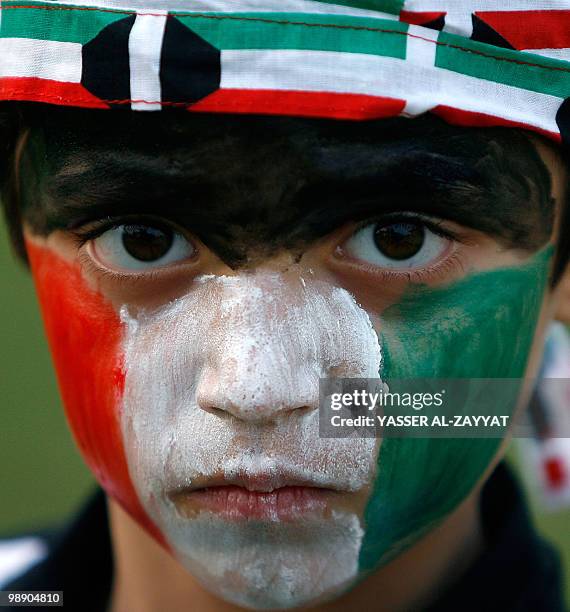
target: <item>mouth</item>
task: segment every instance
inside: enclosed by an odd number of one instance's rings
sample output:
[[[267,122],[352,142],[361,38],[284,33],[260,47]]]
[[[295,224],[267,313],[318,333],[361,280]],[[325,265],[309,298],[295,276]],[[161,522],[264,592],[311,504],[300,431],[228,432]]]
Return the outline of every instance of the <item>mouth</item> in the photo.
[[[228,521],[246,521],[251,520],[273,522],[288,522],[316,516],[325,517],[330,514],[332,504],[342,491],[313,481],[291,477],[284,473],[278,474],[273,472],[270,474],[242,475],[235,478],[202,478],[196,481],[193,486],[170,491],[167,496],[174,505],[181,516],[188,519],[195,518],[200,512],[209,512]]]

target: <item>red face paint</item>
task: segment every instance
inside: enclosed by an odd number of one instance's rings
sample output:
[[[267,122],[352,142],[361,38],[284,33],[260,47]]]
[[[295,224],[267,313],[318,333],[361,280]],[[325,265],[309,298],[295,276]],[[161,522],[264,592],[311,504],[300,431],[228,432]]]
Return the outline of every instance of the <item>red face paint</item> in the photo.
[[[56,371],[60,390],[67,417],[76,441],[86,462],[105,491],[120,503],[122,507],[165,547],[164,538],[143,509],[131,481],[125,456],[119,418],[124,382],[121,345],[122,327],[118,314],[102,295],[89,288],[83,278],[78,264],[69,263],[49,249],[27,241],[27,251]]]

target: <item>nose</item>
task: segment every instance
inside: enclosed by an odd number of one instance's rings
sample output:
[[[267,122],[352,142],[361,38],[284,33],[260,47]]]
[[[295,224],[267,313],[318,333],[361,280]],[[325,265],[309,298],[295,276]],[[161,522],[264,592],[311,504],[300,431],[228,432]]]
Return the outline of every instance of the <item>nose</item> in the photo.
[[[282,275],[268,273],[264,275],[248,275],[210,281],[215,284],[215,311],[212,315],[208,341],[209,346],[197,387],[196,400],[199,408],[212,412],[225,412],[240,420],[254,422],[274,421],[285,415],[300,414],[315,410],[319,402],[319,378],[331,375],[349,377],[377,377],[380,365],[380,351],[378,339],[365,312],[346,291],[325,283],[286,280]]]
[[[212,412],[225,412],[243,421],[260,423],[274,421],[295,411],[299,414],[309,412],[318,407],[318,376],[302,368],[290,367],[286,370],[279,368],[279,364],[286,365],[285,352],[278,355],[275,351],[268,361],[251,353],[243,362],[229,350],[217,367],[209,368],[202,375],[197,394],[197,404],[201,409]],[[266,347],[267,352],[272,351],[277,347]]]
[[[255,422],[272,421],[283,415],[299,410],[307,412],[317,408],[319,380],[322,370],[317,358],[317,347],[314,341],[307,341],[308,327],[306,317],[294,312],[302,305],[287,302],[285,288],[275,286],[266,279],[261,286],[245,281],[242,286],[226,287],[220,302],[220,311],[215,319],[212,337],[215,341],[206,361],[197,389],[197,405],[204,410],[226,412],[241,420]]]

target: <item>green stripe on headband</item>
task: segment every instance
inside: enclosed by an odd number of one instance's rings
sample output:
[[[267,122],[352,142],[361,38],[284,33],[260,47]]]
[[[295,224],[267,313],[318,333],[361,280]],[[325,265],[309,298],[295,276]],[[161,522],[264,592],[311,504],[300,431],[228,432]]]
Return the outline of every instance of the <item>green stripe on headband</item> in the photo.
[[[123,13],[91,11],[78,20],[77,10],[67,10],[48,7],[41,3],[25,1],[25,3],[19,2],[2,2],[1,7],[2,18],[0,32],[0,38],[24,38],[85,44],[93,38],[106,26],[124,17]],[[13,6],[19,8],[9,8]]]
[[[469,40],[459,36],[442,32],[439,36],[435,66],[480,79],[488,80],[518,88],[564,98],[570,96],[570,64],[536,55],[495,47]]]
[[[328,0],[315,0],[327,4],[349,6],[349,7],[388,13],[398,15],[402,9],[404,4],[404,0],[338,0],[334,1]]]
[[[358,17],[317,15],[293,13],[241,13],[232,15],[190,16],[179,17],[180,21],[214,46],[220,49],[286,49],[331,51],[380,55],[405,59],[406,50],[406,32],[409,26],[404,23]],[[213,28],[212,20],[217,22]]]

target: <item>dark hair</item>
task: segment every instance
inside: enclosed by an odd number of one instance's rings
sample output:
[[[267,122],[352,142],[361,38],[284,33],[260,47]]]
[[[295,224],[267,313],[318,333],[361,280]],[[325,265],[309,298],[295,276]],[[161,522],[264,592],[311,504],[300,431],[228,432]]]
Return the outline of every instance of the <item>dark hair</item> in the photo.
[[[23,261],[27,261],[22,232],[22,202],[18,174],[15,161],[18,156],[18,149],[25,146],[26,137],[34,128],[46,121],[50,122],[52,117],[60,118],[74,115],[69,109],[63,109],[34,104],[12,103],[3,103],[0,107],[0,193],[4,213],[14,250]],[[502,143],[504,149],[501,153],[500,163],[492,158],[489,163],[493,164],[493,173],[500,177],[502,167],[499,163],[507,164],[510,153],[520,150],[524,153],[523,146],[528,150],[528,133],[519,129],[486,128],[494,140]],[[564,271],[570,257],[570,241],[567,236],[570,226],[570,189],[566,189],[564,202],[561,213],[560,234],[551,279],[552,286],[558,282]],[[283,117],[271,124],[272,119],[265,116],[257,119],[253,116],[235,116],[233,121],[239,121],[252,127],[252,138],[268,127],[287,126],[287,121]],[[141,114],[116,111],[98,111],[104,113],[105,121],[119,125],[129,120],[135,128]],[[448,133],[452,136],[456,133],[464,133],[472,128],[456,128],[448,126],[432,115],[427,123],[433,133],[434,125],[438,132],[444,131],[443,143]],[[219,126],[217,133],[223,135],[224,123],[221,117],[213,123],[211,116],[197,114],[193,120]],[[570,153],[560,147],[559,153],[569,177],[570,175]],[[151,120],[156,127],[160,122],[172,119],[176,112],[171,113],[162,113]],[[302,119],[308,127],[321,120]],[[414,121],[403,120],[407,126],[420,123],[419,119]],[[346,134],[355,123],[341,122],[346,124],[345,130]],[[531,166],[534,162],[536,155],[529,158]],[[429,136],[430,132],[424,130],[423,137]],[[113,138],[113,132],[105,138]],[[388,120],[378,120],[385,124]],[[52,125],[60,125],[57,121]],[[339,122],[331,122],[338,126]]]

